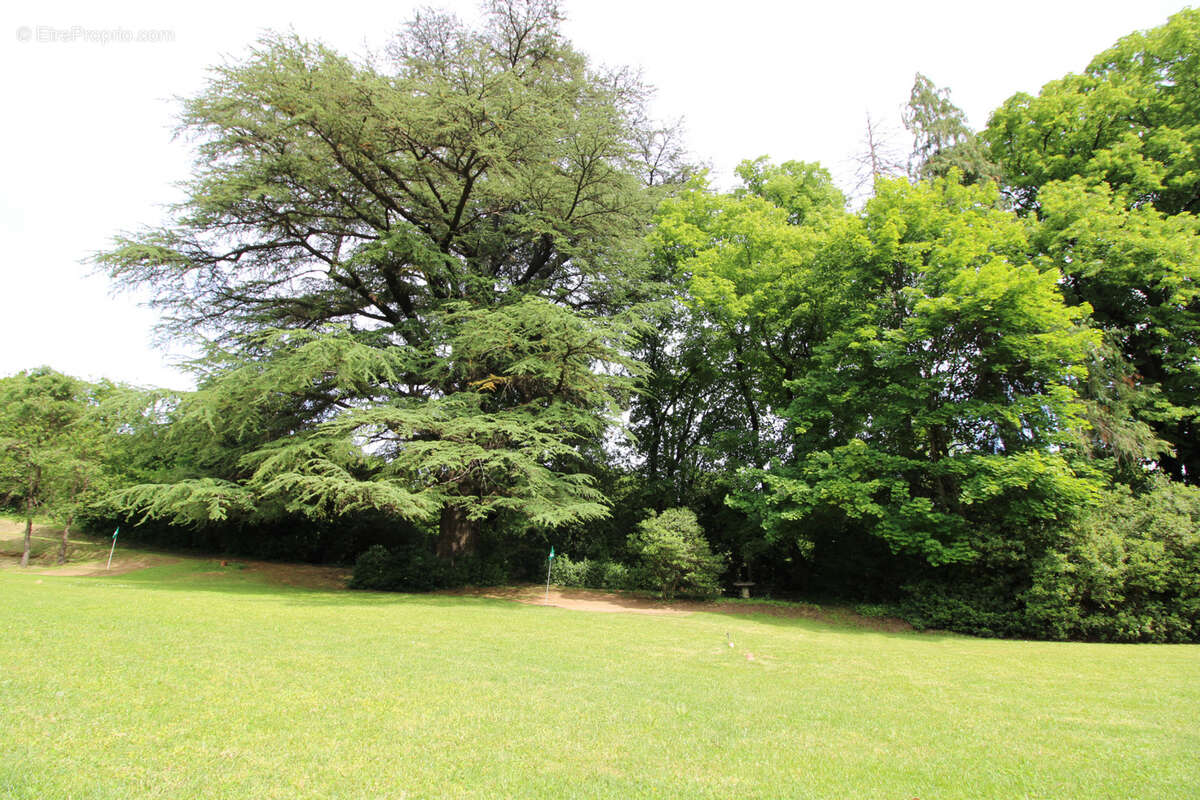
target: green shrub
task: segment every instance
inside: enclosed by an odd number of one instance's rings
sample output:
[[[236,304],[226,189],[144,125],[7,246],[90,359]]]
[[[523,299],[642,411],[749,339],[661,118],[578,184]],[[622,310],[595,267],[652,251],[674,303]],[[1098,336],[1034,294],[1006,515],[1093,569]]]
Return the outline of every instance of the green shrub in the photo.
[[[640,576],[623,563],[612,561],[598,562],[598,584],[600,588],[615,590],[644,588],[644,584],[639,586],[638,580]]]
[[[983,636],[1122,642],[1200,642],[1200,489],[1159,479],[1138,495],[1121,485],[1106,491],[1098,504],[1061,526],[1045,545],[1036,551],[1018,538],[997,539],[976,563],[945,568],[907,583],[901,613],[914,627],[943,629]]]
[[[552,561],[550,579],[553,584],[561,587],[605,589],[610,590],[634,590],[652,588],[653,584],[644,570],[630,567],[620,562],[603,559],[592,559],[584,558],[575,562],[565,555],[559,555]]]
[[[727,556],[713,554],[694,513],[686,508],[673,508],[651,516],[639,523],[636,533],[630,534],[629,543],[632,551],[640,554],[643,564],[653,577],[662,597],[669,600],[679,591],[702,596],[712,596],[720,593],[719,577],[726,567]]]
[[[876,619],[881,619],[889,617],[896,616],[896,608],[892,606],[881,604],[856,604],[853,610],[861,616]]]
[[[557,586],[578,588],[587,586],[587,575],[590,565],[589,560],[585,558],[579,561],[574,561],[568,556],[559,553],[553,560],[550,567],[550,582]]]
[[[943,630],[988,637],[1016,637],[1024,634],[1022,608],[1014,592],[1005,592],[1000,585],[983,583],[978,573],[958,574],[951,578],[918,580],[904,586],[906,597],[899,606],[900,616],[916,628]]]
[[[1108,492],[1100,505],[1085,516],[1071,532],[1064,545],[1040,559],[1033,570],[1032,585],[1024,597],[1028,632],[1047,639],[1085,639],[1121,642],[1184,642],[1200,640],[1200,489],[1160,479],[1146,492],[1136,496],[1123,486]]]
[[[349,586],[356,589],[380,589],[386,581],[392,566],[392,557],[387,548],[380,545],[374,545],[360,555],[355,563]]]

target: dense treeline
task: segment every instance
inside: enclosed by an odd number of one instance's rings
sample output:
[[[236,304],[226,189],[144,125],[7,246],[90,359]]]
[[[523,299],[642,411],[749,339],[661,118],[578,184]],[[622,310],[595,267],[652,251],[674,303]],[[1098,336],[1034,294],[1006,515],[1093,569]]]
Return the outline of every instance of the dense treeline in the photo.
[[[544,577],[549,546],[568,556],[554,567],[561,581],[706,592],[748,580],[760,591],[890,605],[916,624],[990,635],[1141,641],[1200,640],[1199,282],[1200,264],[1200,12],[1180,12],[1164,28],[1124,38],[1082,72],[1007,101],[977,135],[943,90],[918,75],[905,117],[914,152],[904,174],[870,153],[872,193],[855,209],[818,164],[757,159],[738,167],[739,187],[721,192],[689,164],[675,133],[646,116],[646,89],[626,72],[596,70],[560,36],[558,9],[548,0],[495,1],[481,29],[426,11],[395,39],[388,64],[359,62],[291,37],[270,37],[186,103],[182,123],[200,144],[188,200],[166,225],[120,241],[97,260],[122,285],[152,288],[176,333],[203,338],[197,392],[168,395],[117,388],[78,395],[94,424],[104,488],[46,499],[160,542],[287,558],[359,562],[358,585],[402,588]],[[33,509],[37,496],[10,446],[4,466],[9,503]],[[45,371],[6,378],[6,387],[48,378]]]

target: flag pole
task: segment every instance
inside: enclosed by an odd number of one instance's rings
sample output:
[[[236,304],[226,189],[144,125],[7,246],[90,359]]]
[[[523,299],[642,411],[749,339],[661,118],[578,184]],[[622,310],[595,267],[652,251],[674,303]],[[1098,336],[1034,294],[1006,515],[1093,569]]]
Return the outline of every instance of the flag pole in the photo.
[[[548,604],[549,597],[548,596],[550,580],[552,561],[555,556],[553,547],[552,545],[548,559],[547,576],[545,598],[545,602]]]
[[[111,562],[117,539],[119,532],[119,525],[115,531],[112,538],[113,539],[112,546],[110,549],[110,553],[106,567],[106,571],[111,568]]]

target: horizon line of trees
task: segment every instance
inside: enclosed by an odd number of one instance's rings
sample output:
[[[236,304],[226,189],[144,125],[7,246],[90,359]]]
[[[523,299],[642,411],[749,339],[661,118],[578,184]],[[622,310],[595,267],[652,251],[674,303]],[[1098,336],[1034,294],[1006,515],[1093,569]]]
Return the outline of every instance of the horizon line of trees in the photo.
[[[818,163],[743,161],[736,190],[719,192],[689,162],[676,131],[646,114],[647,87],[628,71],[596,69],[560,35],[560,12],[552,0],[492,0],[478,29],[438,12],[423,12],[393,41],[386,63],[361,62],[292,36],[266,36],[243,62],[218,67],[205,91],[185,101],[181,123],[198,147],[187,199],[166,224],[120,239],[96,261],[121,286],[151,289],[173,332],[202,341],[196,392],[168,393],[91,386],[43,369],[0,379],[0,497],[29,511],[42,502],[164,542],[304,559],[352,561],[374,545],[370,574],[394,585],[529,578],[551,545],[628,584],[640,523],[674,508],[689,508],[706,534],[721,581],[750,580],[771,591],[888,604],[916,624],[984,634],[1138,641],[1200,641],[1200,386],[1200,12],[1182,11],[1161,28],[1124,37],[1083,71],[1007,100],[977,134],[944,90],[918,74],[904,117],[914,148],[902,166],[870,130],[864,163],[873,192],[857,210]],[[29,483],[36,469],[72,474],[66,456],[97,466],[93,478]],[[24,402],[24,397],[60,397],[70,414]]]

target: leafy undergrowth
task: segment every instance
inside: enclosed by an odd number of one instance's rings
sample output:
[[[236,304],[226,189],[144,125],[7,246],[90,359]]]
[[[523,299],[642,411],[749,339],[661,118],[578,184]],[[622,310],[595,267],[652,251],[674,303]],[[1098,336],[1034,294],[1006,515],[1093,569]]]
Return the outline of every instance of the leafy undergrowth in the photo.
[[[173,563],[110,577],[49,577],[36,571],[0,570],[0,708],[5,757],[0,763],[0,797],[13,798],[737,797],[1000,798],[1192,797],[1199,782],[1200,651],[1193,647],[1034,643],[867,630],[796,617],[714,614],[590,614],[481,597],[379,594],[287,587],[247,565],[183,558]]]

